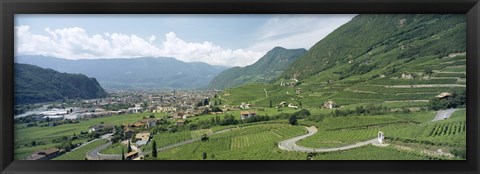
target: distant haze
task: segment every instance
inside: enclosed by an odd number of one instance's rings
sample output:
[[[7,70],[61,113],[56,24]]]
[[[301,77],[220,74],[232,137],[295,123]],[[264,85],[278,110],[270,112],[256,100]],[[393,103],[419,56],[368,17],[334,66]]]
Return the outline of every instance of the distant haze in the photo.
[[[49,68],[61,72],[83,74],[87,76],[96,78],[103,88],[110,89],[175,89],[179,88],[183,89],[200,88],[207,86],[212,79],[227,67],[210,65],[205,63],[197,62],[186,63],[175,59],[162,57],[158,58],[153,58],[117,59],[91,59],[71,60],[52,57],[36,56],[17,56],[14,62],[35,65],[45,68]]]

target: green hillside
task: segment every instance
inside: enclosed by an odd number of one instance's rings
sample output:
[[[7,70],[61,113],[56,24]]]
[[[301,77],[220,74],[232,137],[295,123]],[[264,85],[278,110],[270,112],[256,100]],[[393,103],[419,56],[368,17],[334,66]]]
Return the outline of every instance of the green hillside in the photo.
[[[244,67],[234,67],[226,70],[221,73],[214,78],[210,84],[210,88],[222,89],[232,87],[239,86],[244,84],[256,82],[267,83],[274,79],[283,72],[283,70],[298,58],[308,51],[304,49],[287,49],[279,47],[275,47],[255,63],[251,65]]]
[[[49,69],[44,69],[36,66],[25,64],[15,64],[14,69],[15,67],[15,104],[20,104],[44,102],[55,101],[66,99],[88,99],[105,97],[107,93],[105,91],[99,84],[95,78],[89,78],[81,74],[72,74],[62,73]]]
[[[431,99],[443,92],[465,91],[466,78],[465,71],[466,60],[465,47],[466,40],[465,19],[463,15],[369,15],[359,15],[317,43],[304,55],[291,64],[273,84],[253,84],[239,87],[225,91],[221,96],[228,104],[237,105],[243,102],[251,103],[255,106],[269,106],[270,101],[276,105],[281,102],[285,102],[312,108],[320,108],[326,100],[332,100],[339,106],[347,108],[354,108],[358,105],[371,104],[381,104],[388,107],[395,108],[407,107],[411,108],[426,107]]]

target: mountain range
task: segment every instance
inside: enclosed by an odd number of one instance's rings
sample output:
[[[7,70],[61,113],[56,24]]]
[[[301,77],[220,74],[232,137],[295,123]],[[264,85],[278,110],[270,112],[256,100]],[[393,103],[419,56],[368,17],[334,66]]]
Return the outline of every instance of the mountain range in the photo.
[[[211,88],[221,89],[243,85],[243,84],[259,82],[260,83],[266,83],[270,82],[279,76],[287,66],[288,66],[298,58],[308,51],[304,49],[287,49],[280,47],[276,47],[266,53],[263,57],[253,64],[245,67],[235,67],[225,70],[215,77],[212,81],[209,86]]]
[[[221,95],[228,105],[236,105],[245,102],[258,106],[268,107],[272,103],[290,102],[299,106],[316,107],[323,107],[323,102],[333,101],[338,105],[344,106],[353,104],[370,103],[393,106],[425,106],[433,98],[442,93],[456,93],[465,89],[466,83],[466,20],[464,15],[424,14],[360,14],[319,41],[305,53],[288,66],[271,84],[249,84],[225,90]]]
[[[162,57],[153,58],[151,57],[133,58],[99,59],[85,59],[73,60],[60,58],[41,56],[18,56],[14,59],[16,63],[21,63],[35,65],[45,68],[49,68],[60,72],[73,73],[80,73],[91,77],[95,77],[104,88],[109,89],[159,89],[182,88],[199,88],[207,86],[213,78],[228,67],[210,65],[205,63],[197,62],[183,62],[174,58]]]
[[[15,63],[14,68],[15,77],[14,79],[15,87],[14,91],[15,95],[15,104],[23,104],[54,101],[69,99],[89,99],[106,97],[107,93],[99,84],[95,78],[90,78],[81,74],[74,74],[60,73],[51,69],[46,69],[32,65]]]

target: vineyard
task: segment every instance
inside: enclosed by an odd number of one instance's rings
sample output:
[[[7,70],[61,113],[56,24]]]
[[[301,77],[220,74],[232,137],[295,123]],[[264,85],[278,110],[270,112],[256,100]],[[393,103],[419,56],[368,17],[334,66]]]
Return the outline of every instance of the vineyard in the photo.
[[[349,150],[336,152],[322,153],[316,154],[313,158],[313,160],[428,160],[433,158],[423,155],[416,154],[414,153],[410,153],[402,151],[389,147],[378,147],[369,145],[367,146],[361,147]]]
[[[306,130],[301,126],[293,126],[285,124],[257,124],[243,127],[226,132],[217,134],[211,136],[208,141],[204,142],[199,141],[194,143],[185,145],[158,153],[158,159],[182,159],[186,160],[191,159],[201,159],[204,151],[207,155],[207,159],[288,159],[303,159],[306,155],[303,153],[289,152],[284,152],[277,148],[277,142],[281,140],[307,133]]]

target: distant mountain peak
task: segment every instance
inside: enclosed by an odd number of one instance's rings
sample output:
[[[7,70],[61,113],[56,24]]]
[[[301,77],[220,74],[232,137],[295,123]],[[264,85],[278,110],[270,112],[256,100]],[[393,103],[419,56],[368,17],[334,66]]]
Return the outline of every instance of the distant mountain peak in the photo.
[[[215,88],[225,88],[237,86],[248,83],[252,83],[256,82],[267,83],[276,78],[284,69],[298,58],[308,51],[305,49],[286,49],[282,47],[275,47],[269,51],[261,58],[253,64],[245,67],[235,67],[228,69],[224,71],[214,78],[210,84],[210,87]]]

